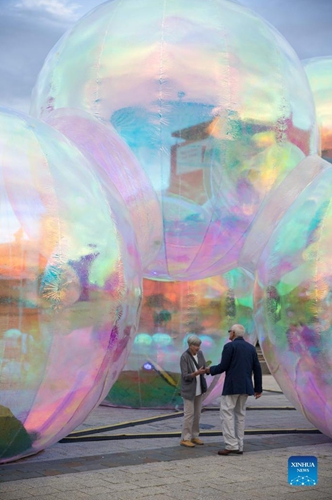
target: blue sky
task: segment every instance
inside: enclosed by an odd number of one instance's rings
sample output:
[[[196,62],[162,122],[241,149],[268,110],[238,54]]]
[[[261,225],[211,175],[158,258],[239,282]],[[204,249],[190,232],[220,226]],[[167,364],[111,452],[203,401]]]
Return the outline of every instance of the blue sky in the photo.
[[[31,92],[38,74],[49,51],[66,30],[72,26],[79,18],[102,2],[98,0],[0,0],[0,105],[28,112]],[[332,55],[332,0],[239,0],[239,2],[255,11],[274,25],[293,47],[301,59],[312,57]]]

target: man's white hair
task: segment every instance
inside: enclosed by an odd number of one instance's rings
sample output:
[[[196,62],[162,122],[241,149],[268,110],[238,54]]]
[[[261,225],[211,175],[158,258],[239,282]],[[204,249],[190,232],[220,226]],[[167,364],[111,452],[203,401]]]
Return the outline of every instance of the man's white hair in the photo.
[[[231,329],[234,333],[235,337],[243,337],[245,334],[245,329],[243,325],[239,324],[234,324],[231,328]]]

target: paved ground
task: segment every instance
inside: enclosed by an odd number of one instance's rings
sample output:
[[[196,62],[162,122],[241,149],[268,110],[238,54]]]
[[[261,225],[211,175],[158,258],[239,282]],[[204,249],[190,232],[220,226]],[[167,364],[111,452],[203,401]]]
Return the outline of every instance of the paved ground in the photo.
[[[110,499],[119,500],[143,499],[164,500],[194,500],[199,499],[238,500],[270,499],[289,500],[332,499],[332,439],[314,431],[314,427],[288,402],[271,376],[264,376],[264,393],[262,399],[249,398],[246,422],[245,451],[242,456],[219,457],[216,452],[223,447],[217,403],[203,413],[201,420],[202,437],[206,445],[189,449],[179,446],[181,417],[171,411],[149,410],[136,410],[102,407],[96,409],[78,430],[116,425],[121,422],[138,423],[127,427],[109,429],[89,437],[85,442],[74,441],[59,443],[36,455],[10,464],[0,466],[0,500],[26,500],[36,498],[42,500]],[[288,486],[288,457],[314,455],[318,458],[318,486]],[[161,415],[168,418],[159,419]]]

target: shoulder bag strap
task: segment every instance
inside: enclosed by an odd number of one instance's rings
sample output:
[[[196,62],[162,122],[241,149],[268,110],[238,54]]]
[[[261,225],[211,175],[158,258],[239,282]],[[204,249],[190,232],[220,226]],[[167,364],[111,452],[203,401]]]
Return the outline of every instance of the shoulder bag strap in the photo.
[[[187,351],[189,355],[192,359],[197,369],[199,369],[199,366],[192,354],[188,351]]]

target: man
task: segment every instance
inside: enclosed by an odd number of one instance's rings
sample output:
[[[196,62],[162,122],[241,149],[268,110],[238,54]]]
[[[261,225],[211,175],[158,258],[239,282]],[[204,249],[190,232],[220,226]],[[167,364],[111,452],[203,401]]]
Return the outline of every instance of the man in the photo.
[[[262,372],[255,347],[244,340],[245,328],[239,324],[235,324],[229,331],[229,340],[232,341],[224,346],[220,364],[209,367],[205,370],[207,374],[215,375],[226,372],[220,407],[220,414],[222,425],[222,431],[226,449],[218,451],[218,455],[225,456],[231,454],[242,454],[243,450],[245,407],[246,402],[249,395],[255,395],[256,399],[260,397],[262,393]],[[254,376],[254,387],[252,380],[252,373]]]

